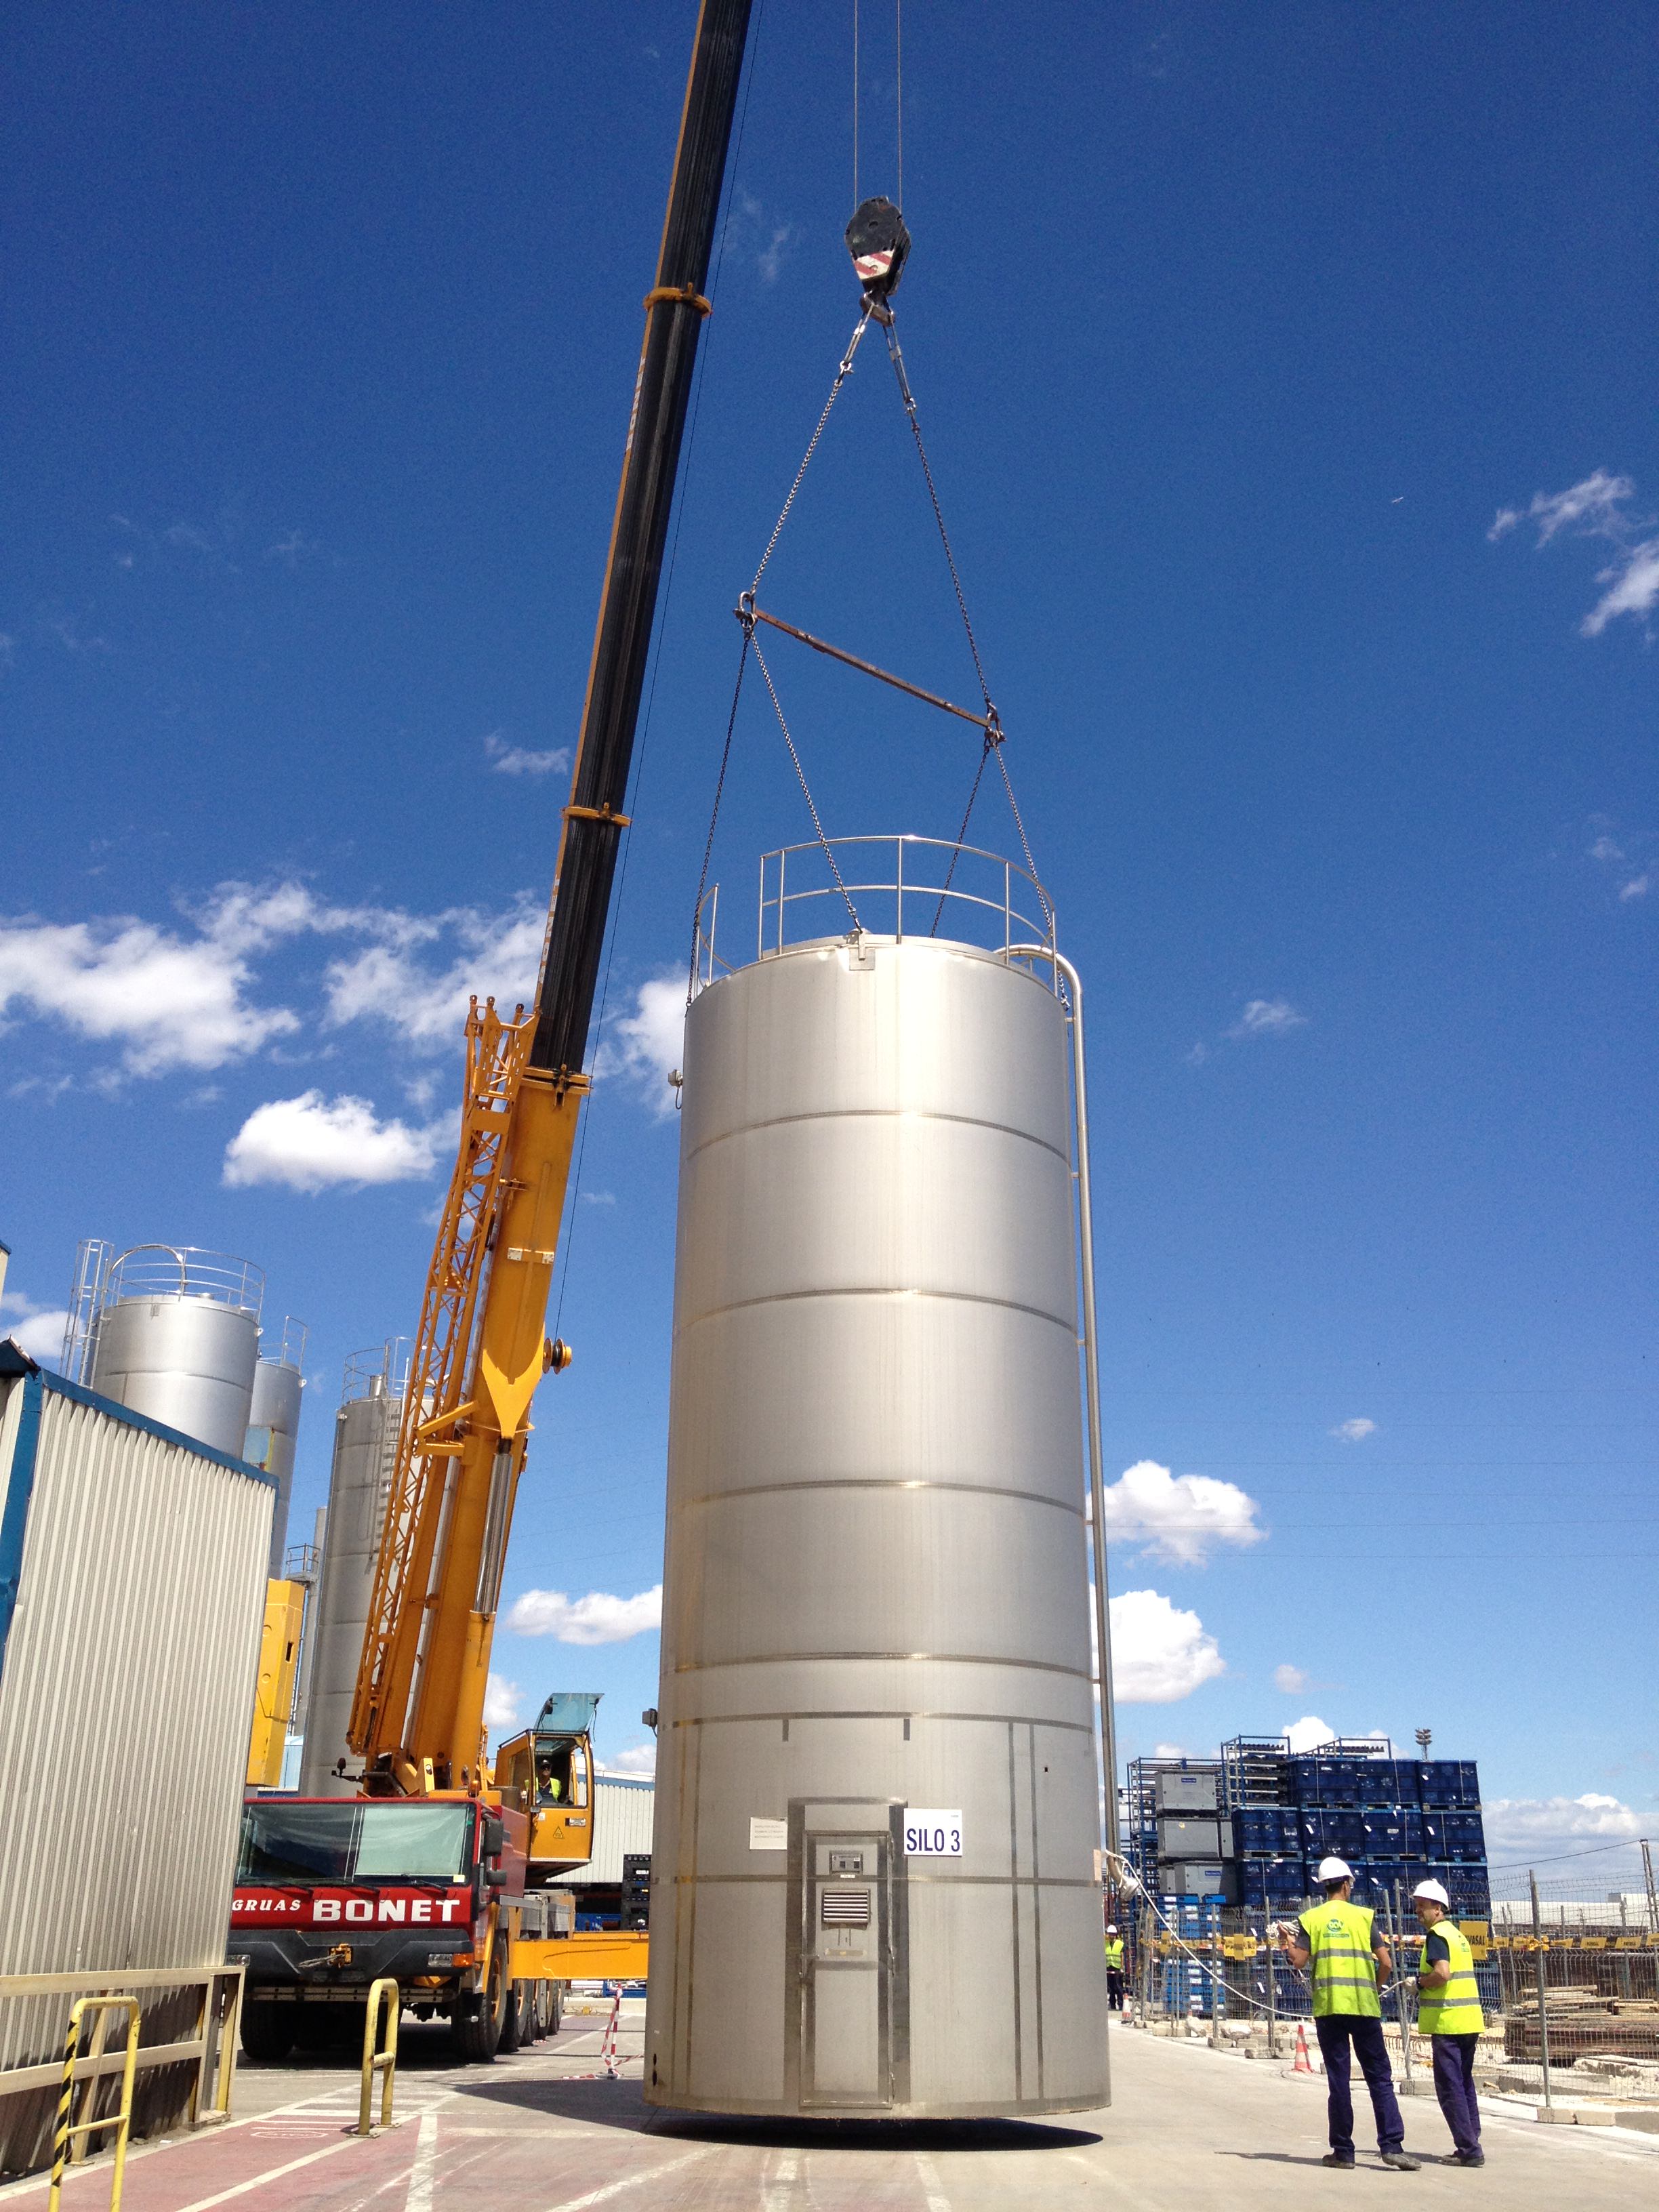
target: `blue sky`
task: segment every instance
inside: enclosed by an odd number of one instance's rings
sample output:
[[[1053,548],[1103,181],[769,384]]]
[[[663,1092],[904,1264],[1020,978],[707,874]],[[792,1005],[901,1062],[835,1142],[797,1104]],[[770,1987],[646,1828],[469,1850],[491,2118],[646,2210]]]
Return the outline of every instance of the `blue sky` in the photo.
[[[1519,1855],[1645,1833],[1655,1820],[1653,1196],[1659,463],[1651,371],[1656,32],[1649,9],[1166,5],[906,10],[905,200],[915,240],[900,328],[1036,853],[1091,993],[1108,1476],[1119,1477],[1114,1577],[1141,1701],[1120,1714],[1126,1753],[1316,1717],[1477,1757]],[[24,5],[5,31],[9,420],[0,597],[9,829],[0,864],[0,1132],[13,1324],[49,1339],[79,1237],[185,1241],[250,1255],[312,1332],[295,1534],[321,1496],[344,1355],[412,1325],[448,1139],[465,992],[532,981],[694,11],[656,0],[603,9]],[[527,1711],[550,1686],[603,1688],[602,1750],[636,1762],[656,1662],[648,1595],[659,1580],[677,1131],[661,1079],[697,873],[736,657],[732,619],[855,316],[840,232],[851,204],[849,13],[769,0],[758,27],[607,978],[607,1067],[592,1106],[560,1296],[577,1364],[544,1393],[506,1584],[565,1636],[502,1634],[497,1667]],[[777,610],[964,699],[973,682],[887,369],[862,358],[768,578]],[[773,660],[831,830],[954,831],[976,740],[781,648]],[[715,850],[726,917],[750,915],[756,854],[808,834],[792,770],[750,696]],[[893,188],[892,69],[866,8],[862,189]],[[1006,812],[984,799],[976,836],[1013,850]]]

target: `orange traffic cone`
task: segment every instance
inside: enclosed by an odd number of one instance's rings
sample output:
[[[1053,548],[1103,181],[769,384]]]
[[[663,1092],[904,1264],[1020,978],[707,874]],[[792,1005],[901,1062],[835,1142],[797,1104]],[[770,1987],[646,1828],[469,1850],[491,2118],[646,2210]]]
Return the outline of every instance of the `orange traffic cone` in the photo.
[[[1313,2071],[1306,2040],[1305,2027],[1298,2021],[1297,2032],[1293,2071],[1312,2075]]]

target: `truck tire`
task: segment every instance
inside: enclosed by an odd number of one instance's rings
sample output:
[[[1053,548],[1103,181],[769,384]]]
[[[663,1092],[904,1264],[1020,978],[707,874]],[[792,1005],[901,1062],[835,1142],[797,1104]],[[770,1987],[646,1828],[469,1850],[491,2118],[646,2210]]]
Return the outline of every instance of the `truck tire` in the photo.
[[[241,2050],[250,2060],[277,2063],[289,2055],[295,2041],[295,2008],[268,2000],[246,2000],[242,2006],[239,2034]]]
[[[557,1980],[548,1984],[548,2033],[556,2035],[562,2025],[564,1984]]]
[[[508,1985],[497,2048],[500,2055],[510,2055],[533,2039],[533,2027],[526,1998],[527,1984],[514,1981]]]
[[[506,1942],[499,1942],[492,1948],[489,1978],[478,2013],[468,2015],[457,2011],[452,2017],[451,2035],[455,2055],[464,2063],[493,2063],[500,2049],[512,1990],[506,1973]]]

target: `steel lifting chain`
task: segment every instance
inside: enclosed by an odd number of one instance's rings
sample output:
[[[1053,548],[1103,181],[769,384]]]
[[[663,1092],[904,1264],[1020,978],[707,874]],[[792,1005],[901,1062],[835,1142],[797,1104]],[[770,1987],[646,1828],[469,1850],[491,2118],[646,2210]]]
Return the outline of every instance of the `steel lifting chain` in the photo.
[[[872,310],[866,306],[840,363],[829,395],[754,576],[749,595],[751,599],[757,594],[759,584],[771,557],[816,451],[840,391],[852,372],[856,352],[871,320]]]
[[[915,398],[909,386],[897,337],[894,313],[889,305],[884,325],[890,356],[919,457],[985,706],[985,743],[930,934],[935,933],[965,836],[988,757],[994,752],[1029,873],[1051,928],[1054,915],[1040,878],[1002,751],[1005,736],[989,689],[921,428]]]

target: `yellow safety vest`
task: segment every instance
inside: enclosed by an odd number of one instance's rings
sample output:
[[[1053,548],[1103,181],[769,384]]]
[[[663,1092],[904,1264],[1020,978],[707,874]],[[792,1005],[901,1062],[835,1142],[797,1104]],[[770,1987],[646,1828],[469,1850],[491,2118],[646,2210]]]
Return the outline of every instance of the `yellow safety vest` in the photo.
[[[1313,1980],[1313,2010],[1316,2017],[1340,2014],[1381,2018],[1381,2008],[1372,1947],[1373,1911],[1349,1901],[1333,1900],[1304,1912],[1298,1920],[1311,1954]]]
[[[1444,1937],[1449,1952],[1450,1977],[1444,1984],[1419,1990],[1419,2032],[1425,2034],[1453,2036],[1480,2033],[1486,2026],[1470,1945],[1456,1924],[1444,1916],[1427,1933]],[[1426,1949],[1423,1964],[1427,1970]]]
[[[1112,1969],[1121,1970],[1124,1960],[1124,1942],[1121,1937],[1106,1939],[1104,1947],[1106,1965]]]

